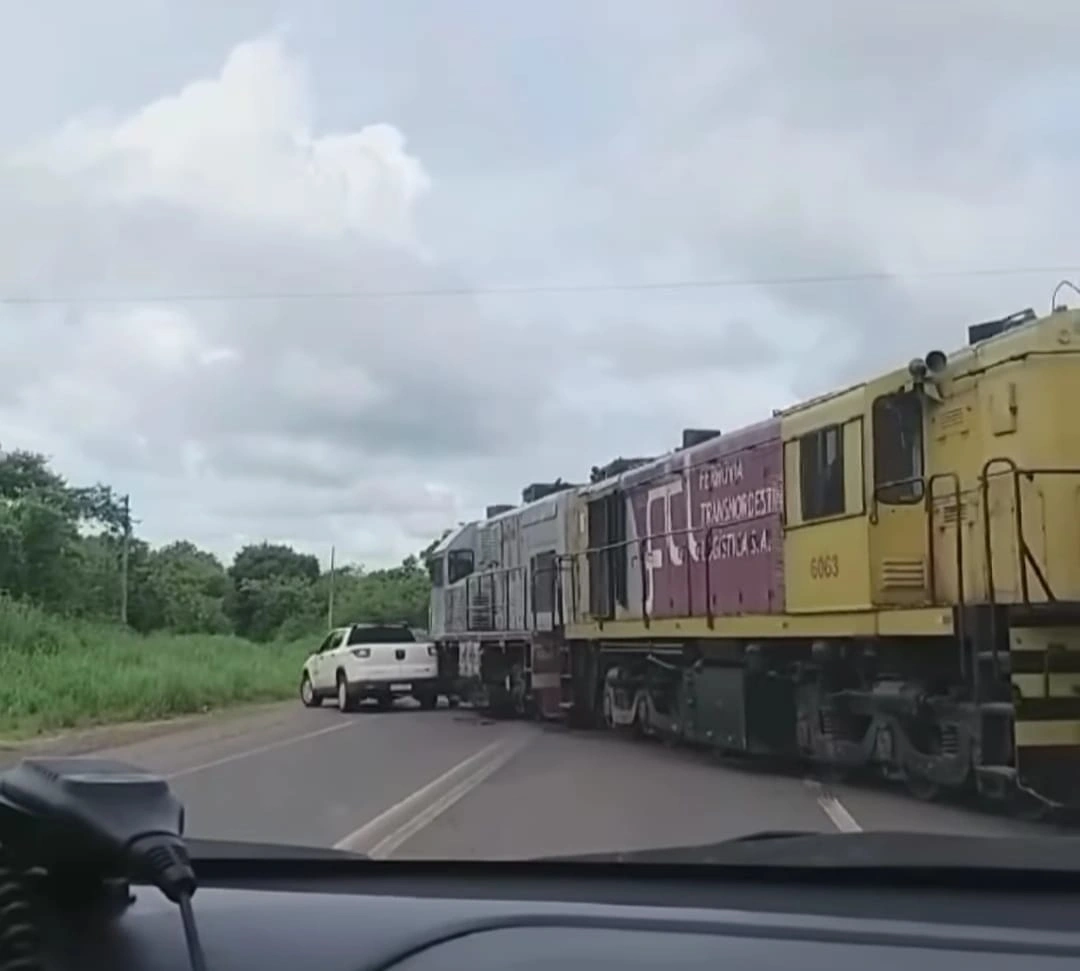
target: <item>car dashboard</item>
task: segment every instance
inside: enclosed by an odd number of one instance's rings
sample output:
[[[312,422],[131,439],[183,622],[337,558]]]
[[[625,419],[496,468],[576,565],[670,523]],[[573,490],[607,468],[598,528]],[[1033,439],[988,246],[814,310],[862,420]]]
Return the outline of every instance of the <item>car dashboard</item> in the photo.
[[[718,968],[788,971],[792,968],[955,971],[1012,967],[1073,968],[1080,957],[1080,881],[1072,877],[1042,881],[1015,874],[943,880],[936,876],[897,880],[878,873],[842,871],[779,872],[774,868],[725,868],[576,863],[479,863],[220,861],[202,863],[194,908],[208,971],[359,971],[363,969],[504,971],[508,968],[607,971],[662,968],[695,971]],[[182,971],[191,967],[176,907],[153,887],[135,887],[128,910],[113,919],[69,921],[49,939],[46,967],[143,971]]]

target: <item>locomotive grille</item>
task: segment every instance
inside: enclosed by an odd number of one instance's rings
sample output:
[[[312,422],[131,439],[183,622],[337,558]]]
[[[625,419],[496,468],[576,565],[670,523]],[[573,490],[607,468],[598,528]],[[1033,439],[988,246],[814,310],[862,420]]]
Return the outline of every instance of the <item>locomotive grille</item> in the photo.
[[[882,586],[886,589],[924,589],[926,584],[926,577],[925,564],[923,558],[887,558],[882,561]]]

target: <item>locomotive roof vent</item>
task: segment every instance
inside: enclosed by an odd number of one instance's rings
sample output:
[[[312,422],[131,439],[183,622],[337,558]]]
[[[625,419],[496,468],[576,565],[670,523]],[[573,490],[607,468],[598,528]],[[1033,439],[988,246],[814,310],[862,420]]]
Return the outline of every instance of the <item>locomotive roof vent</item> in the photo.
[[[575,487],[573,483],[564,482],[561,478],[554,482],[546,483],[532,483],[523,489],[522,496],[523,503],[531,503],[552,494],[567,490]]]
[[[620,457],[603,466],[594,466],[591,471],[590,482],[595,483],[621,474],[629,470],[649,463],[655,460],[654,457],[646,457],[626,458]]]
[[[968,344],[972,345],[989,339],[1010,329],[1017,327],[1035,320],[1037,315],[1031,307],[1006,317],[970,326],[968,330]]]
[[[689,448],[719,436],[723,433],[719,430],[713,429],[698,429],[691,428],[683,430],[681,449]]]
[[[494,517],[510,511],[515,507],[510,504],[494,504],[486,507],[486,511],[485,518],[490,519]]]

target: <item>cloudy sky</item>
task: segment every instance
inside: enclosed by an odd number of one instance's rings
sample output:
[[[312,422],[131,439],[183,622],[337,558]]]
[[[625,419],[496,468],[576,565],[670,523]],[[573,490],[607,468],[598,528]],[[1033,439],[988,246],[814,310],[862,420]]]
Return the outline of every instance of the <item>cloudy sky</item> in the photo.
[[[490,502],[513,501],[530,480],[586,477],[591,464],[672,447],[684,426],[731,427],[870,369],[895,366],[932,347],[961,345],[967,324],[1047,302],[1063,267],[1080,267],[1080,140],[1075,123],[1078,8],[1066,0],[918,0],[888,5],[855,0],[554,0],[533,4],[488,0],[235,0],[223,5],[155,0],[2,0],[0,19],[0,446],[42,449],[74,481],[101,479],[131,494],[143,536],[158,542],[183,535],[228,557],[241,544],[266,538],[376,564],[398,559]],[[712,287],[634,287],[712,281]]]

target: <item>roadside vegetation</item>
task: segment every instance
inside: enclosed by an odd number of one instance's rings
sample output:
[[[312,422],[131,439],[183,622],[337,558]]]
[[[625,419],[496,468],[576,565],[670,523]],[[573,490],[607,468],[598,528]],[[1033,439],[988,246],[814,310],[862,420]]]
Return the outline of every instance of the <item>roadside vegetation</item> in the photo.
[[[228,566],[186,539],[153,548],[133,534],[130,503],[108,486],[74,487],[54,471],[44,456],[24,451],[0,452],[0,737],[14,737],[122,720],[152,719],[292,696],[296,692],[300,664],[326,631],[330,578],[316,557],[279,544],[264,543],[241,548]],[[334,623],[398,620],[425,627],[429,586],[424,560],[429,549],[393,568],[370,571],[354,564],[336,569],[334,579]]]

